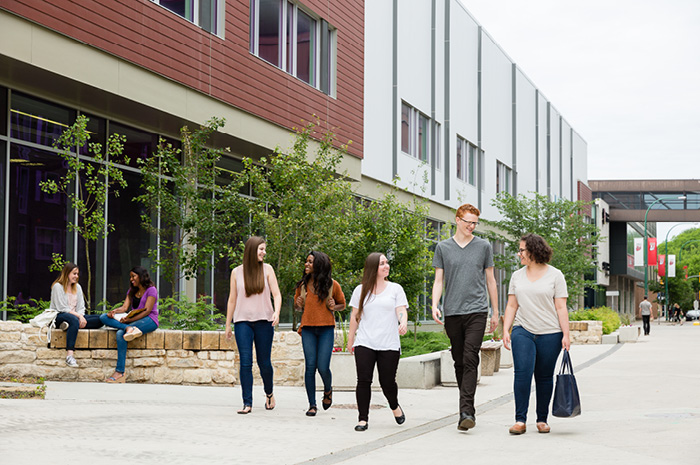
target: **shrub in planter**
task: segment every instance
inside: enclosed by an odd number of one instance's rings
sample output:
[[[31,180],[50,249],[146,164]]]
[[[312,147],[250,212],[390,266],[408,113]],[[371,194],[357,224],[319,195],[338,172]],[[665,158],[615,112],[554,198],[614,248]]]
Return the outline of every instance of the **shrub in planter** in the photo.
[[[610,334],[619,328],[621,324],[620,315],[609,307],[598,307],[596,308],[584,309],[573,312],[569,314],[569,320],[574,321],[593,320],[602,322],[603,330],[603,334]]]

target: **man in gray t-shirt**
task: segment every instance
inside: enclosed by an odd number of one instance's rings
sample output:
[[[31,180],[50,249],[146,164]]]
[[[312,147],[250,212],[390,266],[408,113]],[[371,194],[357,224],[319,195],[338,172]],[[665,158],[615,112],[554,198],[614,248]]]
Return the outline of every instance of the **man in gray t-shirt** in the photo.
[[[644,335],[649,335],[650,331],[650,324],[652,304],[648,301],[648,297],[644,295],[644,300],[640,303],[639,308],[642,316],[643,322]]]
[[[435,280],[432,292],[432,312],[434,320],[442,325],[441,312],[438,307],[443,291],[443,283],[445,288],[443,307],[445,318],[445,329],[451,343],[451,352],[455,365],[455,372],[460,392],[460,417],[457,429],[465,431],[475,426],[474,396],[476,391],[478,359],[489,310],[489,298],[492,308],[491,331],[498,325],[498,302],[492,249],[488,241],[474,236],[473,232],[478,223],[480,211],[469,203],[458,208],[456,215],[456,235],[437,244],[433,260],[435,271]]]

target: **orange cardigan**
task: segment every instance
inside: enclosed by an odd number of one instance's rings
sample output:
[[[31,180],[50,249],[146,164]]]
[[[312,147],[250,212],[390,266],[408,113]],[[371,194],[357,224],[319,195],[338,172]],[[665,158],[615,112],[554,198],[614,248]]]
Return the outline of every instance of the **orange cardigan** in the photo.
[[[325,301],[320,301],[314,290],[314,285],[307,286],[306,298],[300,326],[300,328],[304,326],[335,326],[335,321],[334,312],[328,309]],[[345,298],[340,285],[337,281],[333,280],[332,296],[337,304],[346,304]],[[300,296],[300,288],[296,288],[294,299],[295,300]]]

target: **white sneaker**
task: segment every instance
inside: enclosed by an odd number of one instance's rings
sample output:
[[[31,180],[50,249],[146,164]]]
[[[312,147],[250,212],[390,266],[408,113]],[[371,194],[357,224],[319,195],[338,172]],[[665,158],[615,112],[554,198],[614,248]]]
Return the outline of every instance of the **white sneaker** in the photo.
[[[80,366],[77,363],[75,358],[71,355],[66,357],[66,363],[69,367],[73,367],[76,368]]]
[[[69,327],[69,325],[67,321],[63,321],[60,325],[59,328],[64,331],[67,331]]]

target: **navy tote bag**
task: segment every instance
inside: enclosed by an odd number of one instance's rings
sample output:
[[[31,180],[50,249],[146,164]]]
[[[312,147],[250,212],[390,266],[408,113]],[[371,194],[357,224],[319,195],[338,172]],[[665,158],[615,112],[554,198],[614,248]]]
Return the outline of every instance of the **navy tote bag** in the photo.
[[[572,364],[568,350],[564,350],[560,371],[556,378],[556,382],[554,396],[552,411],[552,415],[556,417],[569,418],[577,416],[581,414],[581,406],[579,393],[573,371]]]

